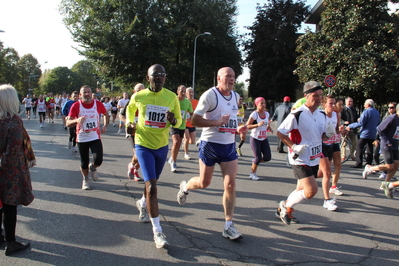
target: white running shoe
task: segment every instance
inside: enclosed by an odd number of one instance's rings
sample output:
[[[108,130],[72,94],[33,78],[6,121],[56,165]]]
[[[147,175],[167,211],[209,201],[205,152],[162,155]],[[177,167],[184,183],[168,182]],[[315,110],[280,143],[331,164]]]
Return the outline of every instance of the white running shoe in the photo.
[[[386,173],[385,172],[381,172],[381,175],[380,173],[379,179],[385,179],[386,177]]]
[[[259,178],[256,173],[251,173],[249,174],[249,178],[251,178],[251,179],[256,181],[260,179]]]
[[[334,197],[333,199],[325,200],[324,201],[323,207],[331,211],[335,211],[338,208],[336,204],[336,200]]]
[[[187,152],[186,154],[185,152],[184,157],[186,160],[190,160],[191,158],[189,154]]]
[[[161,249],[159,248],[164,248],[164,247],[169,245],[169,244],[166,239],[166,237],[163,233],[159,232],[159,233],[154,234],[154,241],[156,245],[156,248]]]
[[[72,150],[73,152],[77,153],[78,151],[78,150],[75,145],[74,147],[73,145]]]
[[[121,131],[121,129],[118,129],[117,135],[120,135]]]
[[[176,172],[177,171],[177,167],[176,162],[172,161],[172,159],[171,157],[168,161],[169,165],[170,163],[171,168],[171,172]]]
[[[339,196],[343,195],[343,192],[340,191],[338,187],[334,188],[330,188],[329,192],[330,194],[334,194]]]
[[[71,149],[72,148],[72,144],[73,144],[70,140],[68,143],[68,149]]]
[[[241,239],[243,237],[241,233],[239,233],[237,229],[235,227],[233,223],[228,227],[228,228],[223,230],[222,235],[223,237],[228,238],[231,240]]]
[[[93,166],[95,165],[90,164],[89,166],[89,170],[90,170],[93,181],[98,181],[99,178],[98,173],[95,167]]]
[[[362,174],[363,178],[366,179],[367,179],[368,175],[370,175],[372,173],[372,169],[370,168],[373,168],[369,165],[366,165],[364,168],[364,170]]]
[[[181,181],[179,186],[179,190],[177,194],[177,201],[179,205],[183,205],[185,204],[188,193],[184,191],[184,186],[188,183],[185,181]]]
[[[41,123],[40,126],[40,128],[43,128],[43,123]]]
[[[141,222],[146,223],[150,221],[150,219],[147,208],[146,207],[142,207],[141,202],[141,200],[137,200],[136,202],[136,206],[139,211],[139,219]]]
[[[84,179],[82,185],[82,189],[85,190],[90,190],[89,181],[88,179]]]

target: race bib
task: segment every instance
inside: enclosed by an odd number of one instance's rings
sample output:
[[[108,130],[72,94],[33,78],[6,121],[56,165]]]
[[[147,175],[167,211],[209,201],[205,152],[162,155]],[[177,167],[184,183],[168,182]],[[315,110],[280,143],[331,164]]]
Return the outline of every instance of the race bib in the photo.
[[[147,105],[146,108],[145,121],[145,125],[146,127],[159,128],[165,128],[166,126],[166,113],[169,109],[168,107],[152,105]]]
[[[258,131],[258,134],[257,139],[261,140],[262,139],[266,139],[267,137],[267,135],[266,126],[264,130],[263,129]]]
[[[230,119],[228,123],[223,125],[224,126],[219,127],[219,130],[217,130],[221,133],[226,133],[235,134],[235,133],[237,130],[237,117],[235,116],[230,115]]]
[[[240,126],[244,124],[244,122],[243,117],[238,116],[237,119],[238,126]]]
[[[97,115],[93,114],[93,115],[90,114],[85,116],[85,122],[83,124],[83,130],[85,133],[89,133],[93,131],[95,131],[99,128],[98,125],[98,119]]]
[[[310,160],[312,161],[317,159],[318,158],[322,157],[322,147],[321,143],[315,143],[311,145],[310,146]]]

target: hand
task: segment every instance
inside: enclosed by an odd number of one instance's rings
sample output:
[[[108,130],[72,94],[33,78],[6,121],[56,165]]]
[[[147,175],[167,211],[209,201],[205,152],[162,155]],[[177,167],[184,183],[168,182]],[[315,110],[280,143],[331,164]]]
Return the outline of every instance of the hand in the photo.
[[[83,117],[79,117],[77,120],[78,125],[79,124],[83,124],[85,121],[85,116],[81,116]]]
[[[247,131],[247,125],[241,125],[243,126],[239,126],[237,129],[238,134],[239,133],[243,133]]]
[[[291,148],[294,152],[296,154],[299,156],[303,154],[306,150],[306,148],[310,145],[300,145],[294,144]]]
[[[259,127],[264,125],[265,123],[263,120],[261,121],[257,124],[258,126]]]
[[[173,124],[175,117],[174,113],[170,112],[171,111],[166,111],[166,117],[169,122],[169,123]]]
[[[101,133],[105,133],[107,130],[107,125],[104,125],[101,130]]]
[[[331,138],[335,133],[336,135],[336,130],[334,125],[331,124],[327,126],[327,129],[325,135],[328,137],[326,138]]]
[[[222,126],[226,124],[228,124],[228,123],[230,119],[230,115],[228,114],[226,115],[222,115],[220,119],[218,121],[218,126]]]

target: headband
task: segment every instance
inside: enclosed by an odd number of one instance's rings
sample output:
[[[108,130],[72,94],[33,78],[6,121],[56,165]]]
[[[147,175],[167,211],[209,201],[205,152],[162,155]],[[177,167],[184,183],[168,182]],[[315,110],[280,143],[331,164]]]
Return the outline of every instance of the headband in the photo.
[[[262,97],[257,97],[254,101],[254,102],[256,106],[263,100],[265,101],[266,100]]]
[[[314,92],[318,90],[322,90],[322,87],[320,86],[316,86],[316,87],[309,89],[304,92],[304,94],[306,94]]]

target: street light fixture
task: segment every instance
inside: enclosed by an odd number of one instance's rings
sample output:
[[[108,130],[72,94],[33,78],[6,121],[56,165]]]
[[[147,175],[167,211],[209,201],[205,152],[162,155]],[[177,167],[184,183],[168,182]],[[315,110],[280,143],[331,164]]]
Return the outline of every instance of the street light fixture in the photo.
[[[211,35],[211,33],[209,32],[205,32],[201,34],[199,34],[195,37],[194,44],[194,49],[193,66],[193,74],[192,87],[194,94],[194,98],[195,96],[195,72],[196,68],[195,70],[196,62],[196,45],[197,39],[199,36],[206,35]]]

